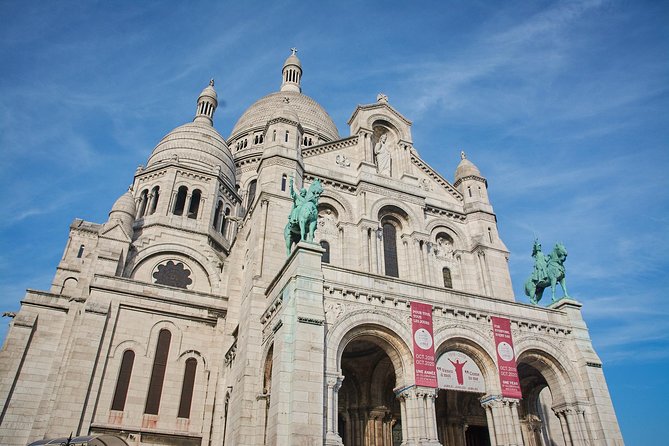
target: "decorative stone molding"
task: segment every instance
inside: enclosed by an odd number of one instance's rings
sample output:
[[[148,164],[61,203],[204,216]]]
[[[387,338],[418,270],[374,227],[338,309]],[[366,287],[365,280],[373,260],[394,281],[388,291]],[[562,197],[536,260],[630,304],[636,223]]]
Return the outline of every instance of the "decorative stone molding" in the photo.
[[[421,159],[413,153],[412,154],[411,159],[412,163],[416,166],[451,194],[457,201],[463,202],[463,198],[461,194],[452,186],[440,175],[437,173]]]
[[[321,326],[324,325],[325,321],[321,319],[311,318],[304,317],[298,316],[298,322],[301,323],[305,323],[305,324]]]
[[[358,143],[359,136],[355,135],[350,137],[337,141],[333,143],[325,143],[309,147],[302,150],[302,156],[305,158],[314,156],[333,151],[344,149],[344,148],[356,146]]]
[[[462,222],[466,221],[466,214],[459,213],[459,212],[442,208],[432,205],[426,205],[424,208],[424,213],[427,215],[433,215],[441,217],[445,217],[458,222]]]

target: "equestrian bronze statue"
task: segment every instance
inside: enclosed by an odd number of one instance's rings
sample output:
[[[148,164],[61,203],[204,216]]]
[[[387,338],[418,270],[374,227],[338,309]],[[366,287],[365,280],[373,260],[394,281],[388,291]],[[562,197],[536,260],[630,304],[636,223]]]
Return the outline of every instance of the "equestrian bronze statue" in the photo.
[[[541,244],[535,239],[533,247],[532,257],[534,258],[535,262],[532,274],[525,283],[525,293],[530,299],[530,303],[536,305],[542,297],[544,290],[550,286],[552,294],[552,302],[556,302],[555,292],[556,284],[559,283],[563,291],[563,298],[568,298],[565,277],[565,270],[564,263],[567,257],[567,251],[562,243],[557,243],[552,252],[545,257],[541,250]]]

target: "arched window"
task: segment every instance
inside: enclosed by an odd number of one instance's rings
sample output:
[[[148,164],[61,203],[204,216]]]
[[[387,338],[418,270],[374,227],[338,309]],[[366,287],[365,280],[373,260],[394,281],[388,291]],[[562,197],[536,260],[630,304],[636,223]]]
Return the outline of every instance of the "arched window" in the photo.
[[[281,184],[281,191],[285,191],[286,190],[287,176],[288,175],[284,174],[282,175]]]
[[[148,214],[151,215],[155,213],[157,206],[159,198],[160,193],[160,189],[159,186],[155,186],[152,190],[151,195],[151,203],[149,207],[149,211]]]
[[[148,195],[148,190],[146,189],[141,192],[140,197],[140,204],[139,209],[137,215],[138,219],[144,216],[147,207]]]
[[[214,229],[218,230],[219,226],[219,223],[221,215],[223,203],[222,201],[219,201],[216,207],[214,217],[213,223],[212,225]]]
[[[273,130],[273,137],[272,141],[276,141],[276,130]]]
[[[201,199],[201,192],[199,189],[195,189],[192,193],[188,213],[188,218],[195,219],[197,218]]]
[[[178,215],[183,215],[185,205],[188,188],[186,186],[182,186],[178,189],[173,212],[173,214]]]
[[[393,277],[399,277],[398,268],[396,233],[396,229],[394,225],[388,221],[382,224],[383,232],[384,261],[385,269],[385,275]]]
[[[443,280],[445,289],[446,288],[453,288],[452,282],[452,278],[450,269],[446,267],[445,266],[442,270]]]
[[[123,355],[112,402],[111,410],[123,411],[125,406],[128,390],[134,362],[135,355],[132,350],[126,350]]]
[[[472,193],[471,188],[470,186],[467,187],[468,191],[469,197],[472,197]]]
[[[85,249],[85,245],[81,244],[78,251],[77,256],[77,258],[82,258]]]
[[[171,335],[170,331],[166,329],[162,329],[159,333],[153,365],[150,379],[149,388],[144,413],[149,414],[157,415],[159,410],[160,402],[168,357],[171,339]]]
[[[322,263],[326,263],[329,264],[330,262],[330,246],[328,242],[324,240],[320,241],[320,245],[325,251],[322,255]]]
[[[289,132],[290,131],[286,130],[285,135],[285,142],[288,142],[289,140]]]
[[[190,418],[190,413],[195,379],[197,366],[197,360],[194,358],[189,358],[185,364],[184,377],[182,386],[181,395],[178,412],[178,418]]]
[[[257,181],[253,179],[250,183],[248,188],[247,209],[250,209],[253,203],[255,198]]]

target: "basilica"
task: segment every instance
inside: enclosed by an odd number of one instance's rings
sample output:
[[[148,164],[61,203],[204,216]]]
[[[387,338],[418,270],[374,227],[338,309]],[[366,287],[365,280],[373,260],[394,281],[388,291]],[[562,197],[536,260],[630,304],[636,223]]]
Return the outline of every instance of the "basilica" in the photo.
[[[460,162],[452,177],[436,171],[422,159],[411,136],[411,122],[380,93],[375,102],[353,108],[344,136],[318,102],[303,93],[302,64],[293,50],[283,65],[278,90],[257,100],[241,115],[227,139],[216,130],[213,119],[219,102],[213,81],[200,92],[193,121],[177,127],[159,141],[144,165],[137,168],[131,188],[112,204],[107,222],[73,221],[49,291],[27,290],[0,353],[0,445],[43,444],[72,435],[72,444],[239,446],[273,445],[408,446],[514,446],[623,445],[599,356],[594,352],[579,302],[565,297],[545,307],[517,302],[511,286],[507,249],[499,235],[485,176],[463,152],[451,155]],[[323,188],[316,203],[314,240],[286,238],[285,225],[299,195],[317,183]]]

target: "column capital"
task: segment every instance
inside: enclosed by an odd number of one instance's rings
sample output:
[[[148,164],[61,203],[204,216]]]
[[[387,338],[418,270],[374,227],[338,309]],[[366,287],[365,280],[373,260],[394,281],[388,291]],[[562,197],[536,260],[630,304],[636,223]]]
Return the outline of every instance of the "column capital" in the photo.
[[[427,397],[432,399],[436,398],[437,390],[437,389],[426,387],[417,387],[419,386],[415,387],[415,393],[418,398],[422,398]]]
[[[332,388],[333,390],[338,391],[342,384],[345,377],[338,374],[326,374],[326,381],[328,388]]]
[[[484,407],[497,407],[508,406],[512,407],[518,405],[520,401],[519,399],[504,397],[500,395],[486,395],[480,398],[481,405]]]
[[[560,403],[562,404],[555,405],[551,407],[552,411],[557,415],[565,414],[573,414],[571,413],[581,414],[585,412],[584,407],[577,403]]]

